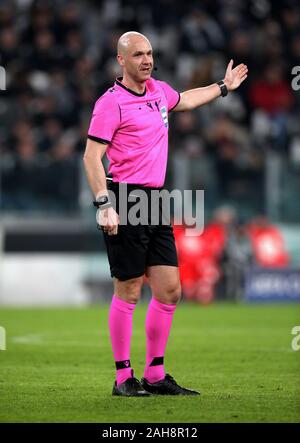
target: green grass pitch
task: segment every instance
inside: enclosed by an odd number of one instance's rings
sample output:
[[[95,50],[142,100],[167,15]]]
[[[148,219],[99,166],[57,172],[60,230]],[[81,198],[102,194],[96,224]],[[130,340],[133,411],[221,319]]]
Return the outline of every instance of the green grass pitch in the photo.
[[[0,309],[0,325],[5,327],[7,336],[7,349],[0,352],[0,422],[97,422],[101,423],[152,422],[300,422],[300,351],[293,351],[291,346],[293,326],[300,325],[300,305],[249,305],[215,304],[206,307],[181,303],[176,312],[165,359],[167,372],[171,373],[180,384],[202,391],[200,397],[174,397],[120,398],[111,396],[114,373],[107,323],[108,305],[89,308],[39,309]],[[145,358],[145,340],[144,325],[146,306],[141,304],[135,310],[131,360],[137,377],[141,377]]]

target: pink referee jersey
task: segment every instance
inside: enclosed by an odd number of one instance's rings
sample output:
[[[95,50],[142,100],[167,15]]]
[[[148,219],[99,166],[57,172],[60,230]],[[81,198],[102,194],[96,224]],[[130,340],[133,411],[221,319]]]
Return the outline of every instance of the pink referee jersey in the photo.
[[[152,187],[162,187],[165,180],[168,152],[168,113],[179,103],[180,94],[164,82],[151,78],[146,81],[144,93],[139,94],[127,88],[117,79],[113,87],[107,90],[98,100],[95,105],[88,133],[88,137],[93,140],[109,144],[106,152],[109,160],[109,171],[112,175],[115,182],[123,182]]]

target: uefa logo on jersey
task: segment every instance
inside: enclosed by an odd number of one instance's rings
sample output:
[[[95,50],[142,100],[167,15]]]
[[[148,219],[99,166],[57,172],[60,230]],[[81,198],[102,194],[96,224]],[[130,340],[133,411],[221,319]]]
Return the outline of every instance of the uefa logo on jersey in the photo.
[[[164,123],[165,127],[168,127],[168,115],[167,111],[166,106],[162,106],[164,107],[160,108],[160,112]]]

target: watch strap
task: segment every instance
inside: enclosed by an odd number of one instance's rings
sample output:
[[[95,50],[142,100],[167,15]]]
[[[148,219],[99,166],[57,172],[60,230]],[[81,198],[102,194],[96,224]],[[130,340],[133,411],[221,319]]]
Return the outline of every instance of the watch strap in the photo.
[[[94,202],[93,200],[93,205],[99,209],[105,209],[112,206],[112,204],[107,195],[105,195],[98,197]]]
[[[223,97],[227,96],[228,92],[227,86],[225,84],[223,80],[218,81],[217,83],[220,88],[221,92],[221,96]]]

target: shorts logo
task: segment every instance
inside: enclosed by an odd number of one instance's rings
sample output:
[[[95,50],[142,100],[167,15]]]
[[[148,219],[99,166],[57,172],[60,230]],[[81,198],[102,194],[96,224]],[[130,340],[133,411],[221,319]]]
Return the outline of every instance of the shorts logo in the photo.
[[[168,115],[167,111],[166,106],[164,106],[160,108],[160,112],[164,123],[165,127],[168,127]]]

